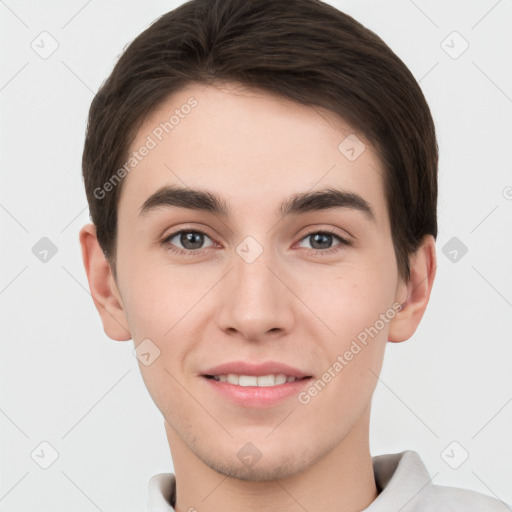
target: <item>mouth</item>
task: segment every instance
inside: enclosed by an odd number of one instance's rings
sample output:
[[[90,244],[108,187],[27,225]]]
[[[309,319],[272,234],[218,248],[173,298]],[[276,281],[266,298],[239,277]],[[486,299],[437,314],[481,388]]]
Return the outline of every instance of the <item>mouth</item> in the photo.
[[[203,370],[200,375],[207,386],[207,392],[212,393],[212,400],[219,399],[243,408],[262,408],[276,406],[286,400],[297,396],[302,390],[313,378],[309,373],[291,365],[278,361],[254,362],[256,361],[245,360],[231,361]]]
[[[283,373],[263,375],[240,375],[229,373],[231,374],[208,375],[204,375],[204,377],[221,383],[226,383],[237,386],[244,387],[271,387],[280,386],[289,383],[293,383],[297,381],[301,381],[313,378],[310,376],[298,377],[291,375],[287,375]]]
[[[260,375],[222,373],[218,374],[205,374],[201,376],[203,381],[207,385],[205,393],[212,393],[211,398],[214,402],[218,399],[225,403],[229,403],[241,409],[264,409],[278,406],[289,400],[297,399],[299,394],[312,380],[313,376],[302,376],[288,375],[283,373]]]

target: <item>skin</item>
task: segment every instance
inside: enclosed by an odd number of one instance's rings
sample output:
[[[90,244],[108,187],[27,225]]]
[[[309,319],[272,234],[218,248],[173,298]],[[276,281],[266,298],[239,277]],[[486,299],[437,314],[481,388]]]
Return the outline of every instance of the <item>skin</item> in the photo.
[[[428,303],[436,269],[435,240],[429,235],[411,259],[411,281],[399,279],[384,193],[381,163],[363,134],[356,134],[367,148],[355,161],[349,161],[337,148],[352,129],[331,112],[294,103],[284,99],[226,84],[217,87],[193,84],[172,96],[145,120],[131,148],[138,149],[155,128],[193,95],[199,104],[126,176],[118,207],[116,279],[97,242],[94,225],[83,226],[79,237],[91,292],[107,335],[114,340],[134,340],[135,346],[149,338],[161,352],[150,366],[138,362],[145,384],[163,416],[177,480],[176,511],[222,512],[228,508],[241,511],[360,511],[377,497],[369,445],[370,406],[387,342],[402,342],[413,336]],[[293,396],[270,408],[240,408],[209,388],[200,371],[232,360],[281,361],[319,379],[362,331],[369,327],[397,302],[404,307],[306,406]],[[281,218],[276,208],[291,194],[332,187],[360,194],[371,206],[376,217],[373,223],[362,212],[348,208],[317,211]],[[222,197],[232,210],[226,219],[211,213],[173,207],[156,209],[139,216],[143,202],[164,184],[206,189]],[[173,253],[162,239],[183,228],[206,232],[203,248],[188,256]],[[235,250],[242,240],[250,234],[264,250],[253,263],[247,263]],[[261,459],[250,468],[241,463],[236,453],[249,441],[261,452]],[[352,241],[351,246],[341,244],[335,236],[319,249],[310,235],[327,230]],[[171,239],[176,248],[188,251],[180,236]]]

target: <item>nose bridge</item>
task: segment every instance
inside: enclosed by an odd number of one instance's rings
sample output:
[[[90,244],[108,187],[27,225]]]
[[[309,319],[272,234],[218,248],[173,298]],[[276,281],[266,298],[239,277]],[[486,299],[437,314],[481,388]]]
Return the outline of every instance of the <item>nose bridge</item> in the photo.
[[[270,331],[280,330],[287,331],[291,328],[293,321],[293,314],[289,291],[280,279],[275,276],[280,274],[277,258],[273,258],[273,251],[264,248],[253,237],[247,237],[237,247],[232,259],[233,267],[229,275],[227,286],[223,293],[219,322],[219,326],[225,330],[236,330],[244,337],[248,339],[256,339],[261,338]]]

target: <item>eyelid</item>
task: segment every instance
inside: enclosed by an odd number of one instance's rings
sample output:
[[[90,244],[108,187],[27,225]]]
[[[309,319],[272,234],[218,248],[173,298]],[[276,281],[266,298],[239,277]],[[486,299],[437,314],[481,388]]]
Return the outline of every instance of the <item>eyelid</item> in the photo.
[[[181,225],[180,223],[180,227],[176,227],[166,228],[162,234],[162,235],[158,237],[161,240],[165,240],[173,237],[183,232],[196,232],[204,234],[214,240],[215,237],[210,233],[210,229],[203,225],[194,225],[196,226],[190,225]]]
[[[351,245],[355,242],[353,238],[348,232],[344,231],[346,235],[341,233],[341,230],[333,227],[329,227],[325,228],[321,227],[321,225],[315,225],[304,234],[300,237],[299,241],[310,235],[318,233],[329,233],[338,238],[347,245]]]
[[[180,234],[192,232],[201,234],[207,236],[212,242],[212,246],[205,248],[195,250],[190,250],[182,249],[178,248],[178,250],[185,251],[188,253],[198,253],[201,251],[209,249],[215,245],[220,245],[216,241],[214,236],[209,233],[207,228],[200,227],[200,228],[189,226],[185,226],[178,228],[169,230],[165,230],[164,234],[159,238],[160,243],[165,245],[170,243],[168,241]]]
[[[194,250],[190,249],[190,250],[178,248],[168,248],[170,251],[185,255],[190,255],[201,254],[205,251],[211,250],[214,246],[219,244],[212,235],[209,234],[207,229],[202,227],[198,228],[191,226],[184,226],[163,235],[160,239],[160,244],[171,246],[170,241],[171,239],[184,232],[193,232],[205,235],[213,242],[211,246]],[[321,233],[325,234],[328,233],[339,239],[339,244],[327,249],[309,249],[310,251],[314,251],[317,253],[326,253],[337,251],[338,246],[353,246],[353,238],[340,234],[338,229],[332,227],[324,228],[318,225],[316,226],[312,226],[306,233],[302,234],[294,245],[296,245],[309,236]]]

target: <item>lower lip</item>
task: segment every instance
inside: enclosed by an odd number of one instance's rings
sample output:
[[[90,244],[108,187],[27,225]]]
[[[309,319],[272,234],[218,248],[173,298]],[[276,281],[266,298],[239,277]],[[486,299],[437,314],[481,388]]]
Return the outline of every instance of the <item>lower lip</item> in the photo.
[[[309,384],[312,379],[311,377],[298,380],[274,386],[263,387],[253,386],[240,386],[231,384],[227,382],[222,382],[202,376],[203,380],[214,390],[235,403],[240,406],[247,407],[269,407],[275,405],[292,396],[297,396],[304,387]]]

